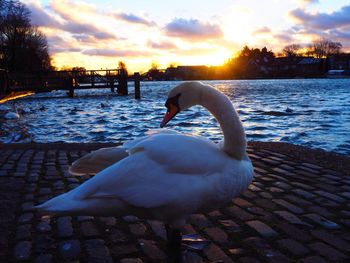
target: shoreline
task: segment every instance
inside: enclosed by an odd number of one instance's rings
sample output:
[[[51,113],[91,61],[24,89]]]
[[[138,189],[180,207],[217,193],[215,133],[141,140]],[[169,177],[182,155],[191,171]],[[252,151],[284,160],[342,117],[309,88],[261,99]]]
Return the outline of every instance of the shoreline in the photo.
[[[248,148],[271,151],[310,163],[328,168],[328,169],[343,173],[345,175],[350,175],[350,157],[333,152],[329,152],[322,149],[315,149],[304,146],[282,142],[271,142],[249,141],[248,144]],[[57,150],[67,150],[90,151],[106,147],[112,147],[122,145],[119,143],[70,143],[54,142],[52,143],[20,143],[0,144],[0,150],[5,149],[20,149],[25,150],[30,149],[45,150],[49,150],[53,147]]]

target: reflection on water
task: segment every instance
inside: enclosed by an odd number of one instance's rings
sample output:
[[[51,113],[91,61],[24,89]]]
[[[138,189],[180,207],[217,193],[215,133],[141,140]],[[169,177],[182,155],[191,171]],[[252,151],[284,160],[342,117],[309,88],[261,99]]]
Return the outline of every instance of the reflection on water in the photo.
[[[268,141],[281,141],[329,150],[344,154],[350,154],[350,79],[308,79],[306,80],[253,80],[211,81],[207,82],[224,92],[232,101],[239,113],[245,127],[249,140]],[[27,128],[35,142],[121,142],[143,135],[145,131],[159,127],[160,122],[165,111],[164,104],[167,93],[177,82],[141,82],[142,100],[138,101],[134,100],[132,94],[128,97],[111,96],[109,90],[78,90],[75,98],[67,98],[64,91],[47,94],[40,94],[17,101],[17,107],[29,109],[19,120],[1,120],[0,140],[10,142],[9,137],[18,127]],[[190,133],[205,136],[216,141],[221,140],[221,134],[216,120],[207,112],[197,106],[179,114],[168,126],[186,133]],[[11,108],[11,101],[3,106]]]

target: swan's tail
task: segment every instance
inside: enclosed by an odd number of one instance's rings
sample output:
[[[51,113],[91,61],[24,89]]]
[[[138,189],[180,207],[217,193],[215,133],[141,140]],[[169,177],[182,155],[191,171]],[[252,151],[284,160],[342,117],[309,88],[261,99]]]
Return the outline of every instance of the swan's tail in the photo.
[[[90,216],[117,216],[121,213],[126,209],[125,203],[118,199],[112,198],[105,199],[97,198],[93,198],[79,199],[74,197],[71,192],[69,192],[55,197],[35,207],[41,215],[57,215],[64,216],[68,215],[73,216],[83,215]]]
[[[87,207],[88,202],[84,201],[75,200],[71,198],[70,199],[67,193],[60,195],[53,198],[39,205],[35,206],[35,207],[39,212],[40,214],[59,215],[75,215],[79,214],[84,211]]]

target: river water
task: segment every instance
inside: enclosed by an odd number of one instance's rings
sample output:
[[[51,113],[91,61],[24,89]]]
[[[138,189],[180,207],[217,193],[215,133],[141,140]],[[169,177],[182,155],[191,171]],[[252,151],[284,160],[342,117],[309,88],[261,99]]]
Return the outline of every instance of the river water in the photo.
[[[231,99],[243,122],[249,141],[280,141],[333,151],[341,154],[350,155],[350,79],[294,79],[292,80],[241,80],[219,81],[205,81],[223,92]],[[33,140],[35,142],[121,142],[141,136],[149,129],[158,128],[165,111],[164,103],[169,90],[179,82],[141,82],[141,93],[142,99],[138,101],[133,99],[133,83],[129,84],[130,96],[120,97],[112,94],[108,89],[100,90],[77,90],[74,98],[68,98],[64,90],[51,93],[44,93],[16,100],[16,107],[20,112],[20,119],[8,120],[4,118],[5,108],[13,108],[13,102],[5,102],[0,109],[0,141],[7,143]],[[201,107],[197,106],[179,114],[169,123],[169,127],[182,132],[205,136],[216,141],[220,140],[222,135],[215,119]]]

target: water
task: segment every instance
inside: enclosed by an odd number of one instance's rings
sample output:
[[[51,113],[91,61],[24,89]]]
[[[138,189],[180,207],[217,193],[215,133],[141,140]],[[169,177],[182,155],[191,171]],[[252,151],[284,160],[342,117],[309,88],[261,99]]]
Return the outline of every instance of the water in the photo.
[[[238,111],[246,130],[248,140],[257,141],[280,141],[312,147],[349,155],[350,151],[350,79],[297,79],[293,80],[252,80],[206,81],[223,92],[230,98]],[[159,127],[160,122],[165,112],[164,104],[168,90],[180,82],[141,82],[142,101],[133,100],[133,94],[127,97],[112,96],[109,90],[77,90],[75,98],[68,98],[64,91],[58,91],[53,93],[39,94],[16,101],[17,107],[31,112],[22,114],[19,120],[5,120],[0,118],[0,138],[1,142],[21,141],[24,137],[30,138],[37,142],[123,142],[143,135],[145,131]],[[197,106],[179,114],[169,123],[170,127],[182,132],[205,136],[216,141],[220,140],[222,135],[215,119],[206,111]],[[26,136],[19,135],[23,129],[27,129]],[[7,102],[5,106],[12,107],[12,102]],[[134,88],[130,82],[129,89]]]

